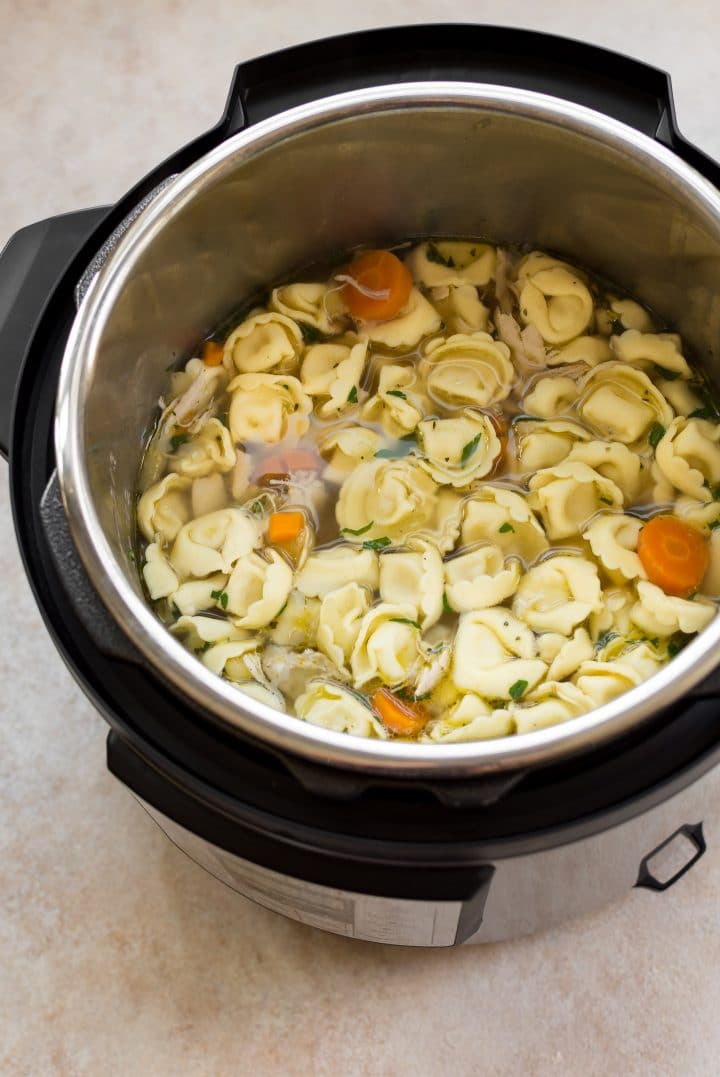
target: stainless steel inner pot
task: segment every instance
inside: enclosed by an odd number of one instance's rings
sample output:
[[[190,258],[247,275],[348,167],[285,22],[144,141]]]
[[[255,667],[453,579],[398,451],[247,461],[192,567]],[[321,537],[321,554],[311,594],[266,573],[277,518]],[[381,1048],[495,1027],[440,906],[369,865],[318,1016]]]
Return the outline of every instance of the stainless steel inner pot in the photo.
[[[131,226],[87,293],[69,338],[61,372],[56,418],[58,472],[71,531],[89,576],[109,610],[145,658],[176,688],[238,729],[279,747],[328,763],[400,775],[468,776],[543,762],[596,745],[631,728],[699,682],[715,666],[720,618],[651,680],[585,716],[536,733],[484,742],[432,746],[365,740],[314,727],[255,702],[207,670],[168,633],[145,602],[130,552],[134,527],[133,484],[154,405],[163,388],[167,370],[246,297],[280,277],[349,248],[429,235],[486,237],[509,243],[527,243],[557,252],[614,281],[643,300],[682,333],[694,353],[712,374],[717,374],[720,315],[720,197],[712,185],[663,146],[602,114],[541,94],[482,84],[423,82],[340,94],[285,112],[228,140],[173,181]]]

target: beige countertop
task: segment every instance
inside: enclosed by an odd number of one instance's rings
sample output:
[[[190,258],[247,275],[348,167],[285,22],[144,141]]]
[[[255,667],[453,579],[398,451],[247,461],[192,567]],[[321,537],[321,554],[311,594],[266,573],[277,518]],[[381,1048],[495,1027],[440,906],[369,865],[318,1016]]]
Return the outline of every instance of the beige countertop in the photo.
[[[105,725],[78,690],[50,643],[22,572],[9,515],[7,468],[0,463],[0,608],[4,625],[0,669],[0,1075],[24,1075],[389,1075],[703,1075],[717,1073],[720,1044],[720,852],[711,847],[702,863],[665,896],[636,891],[616,906],[537,937],[459,951],[414,951],[373,946],[317,933],[246,902],[212,879],[168,842],[127,792],[105,771]],[[441,13],[436,3],[401,0],[391,9],[372,0],[352,10],[323,1],[303,8],[278,0],[255,6],[226,0],[202,4],[181,0],[130,0],[113,6],[74,0],[0,0],[0,244],[19,226],[51,214],[112,201],[161,158],[211,124],[220,113],[234,62],[307,38],[385,23],[433,21]],[[715,4],[563,0],[550,4],[459,0],[445,9],[446,19],[512,23],[568,34],[625,51],[673,72],[681,128],[710,154],[720,157],[716,101],[720,31]]]

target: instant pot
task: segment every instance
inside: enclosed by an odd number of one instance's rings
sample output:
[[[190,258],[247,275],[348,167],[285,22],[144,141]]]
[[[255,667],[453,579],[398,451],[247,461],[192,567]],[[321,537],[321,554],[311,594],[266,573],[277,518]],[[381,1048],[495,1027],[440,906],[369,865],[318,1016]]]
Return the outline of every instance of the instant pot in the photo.
[[[177,846],[238,893],[304,923],[351,937],[394,944],[441,946],[496,940],[528,933],[604,904],[634,888],[639,913],[700,860],[720,820],[719,619],[651,680],[588,715],[538,733],[471,744],[422,745],[362,740],[307,725],[252,700],[203,668],[156,620],[143,599],[133,554],[134,478],[153,407],[169,368],[260,287],[347,248],[417,236],[477,235],[554,250],[619,282],[680,331],[711,375],[720,376],[720,168],[678,134],[667,75],[621,56],[565,39],[495,27],[436,25],[363,32],[288,49],[238,66],[221,122],[161,164],[115,205],[41,221],[16,233],[0,256],[0,447],[9,460],[15,526],[26,569],[45,622],[67,666],[108,723],[107,767],[127,786]]]

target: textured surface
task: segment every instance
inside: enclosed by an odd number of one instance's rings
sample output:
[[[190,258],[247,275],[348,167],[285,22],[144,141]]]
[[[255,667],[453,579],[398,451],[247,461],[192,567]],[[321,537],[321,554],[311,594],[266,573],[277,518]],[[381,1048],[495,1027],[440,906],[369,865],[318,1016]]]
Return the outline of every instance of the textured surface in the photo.
[[[717,1072],[720,945],[718,902],[720,855],[712,848],[701,865],[664,897],[639,892],[608,910],[531,940],[457,952],[418,952],[380,948],[315,933],[242,901],[216,883],[167,842],[104,767],[104,728],[52,649],[25,583],[10,524],[6,467],[0,463],[0,608],[5,626],[0,661],[0,1073],[93,1075],[354,1074],[701,1075]],[[322,2],[304,10],[279,0],[252,7],[225,0],[206,6],[180,0],[128,1],[122,5],[0,0],[0,127],[3,155],[0,194],[0,244],[17,227],[50,214],[112,200],[160,158],[216,120],[234,62],[304,38],[377,24],[437,19],[437,4],[399,0],[391,10],[373,0],[354,10]],[[557,0],[553,6],[509,0],[502,7],[503,21],[570,34],[630,52],[673,72],[681,128],[708,152],[720,156],[720,132],[714,107],[719,34],[714,4],[701,0],[685,5]],[[448,18],[499,21],[497,4],[459,0],[445,11]]]

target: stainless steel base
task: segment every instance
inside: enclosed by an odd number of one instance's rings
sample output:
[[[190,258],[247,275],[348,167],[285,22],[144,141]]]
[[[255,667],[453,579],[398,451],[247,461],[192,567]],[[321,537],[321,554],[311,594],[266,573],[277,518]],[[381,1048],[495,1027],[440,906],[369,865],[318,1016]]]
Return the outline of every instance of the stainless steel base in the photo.
[[[532,933],[600,907],[633,891],[633,901],[659,900],[663,892],[691,866],[700,859],[705,847],[720,839],[720,767],[716,767],[692,785],[652,809],[587,838],[528,855],[495,859],[490,866],[494,869],[479,929],[466,942],[494,942]],[[302,923],[348,937],[387,944],[417,946],[454,946],[463,906],[460,901],[432,902],[375,896],[318,885],[272,871],[212,845],[140,800],[145,809],[176,846],[210,873],[248,899]]]

